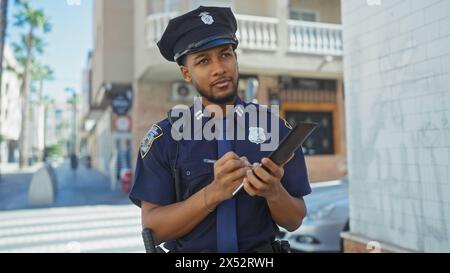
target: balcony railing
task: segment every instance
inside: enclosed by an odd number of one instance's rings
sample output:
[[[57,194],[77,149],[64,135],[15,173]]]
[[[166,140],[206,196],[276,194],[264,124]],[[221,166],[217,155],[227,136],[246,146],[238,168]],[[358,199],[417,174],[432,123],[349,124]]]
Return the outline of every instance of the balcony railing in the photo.
[[[287,48],[289,53],[296,53],[326,55],[341,56],[343,52],[342,35],[342,30],[341,25],[292,20],[288,20],[287,24],[288,30],[288,37],[280,37],[279,22],[279,18],[254,16],[238,14],[236,17],[238,24],[238,30],[237,35],[240,42],[240,48],[267,51],[276,51],[280,49],[280,38],[287,42]],[[175,17],[178,13],[162,13],[149,15],[146,24],[146,40],[149,48],[155,47],[171,18]]]
[[[289,47],[289,52],[319,54],[330,55],[337,55],[341,56],[343,54],[342,33],[342,29],[341,25],[330,24],[311,22],[293,20],[289,20],[288,23]]]
[[[150,48],[156,47],[156,43],[160,40],[165,29],[168,24],[170,19],[175,17],[177,15],[176,11],[171,13],[162,13],[152,14],[147,17],[146,26],[146,38],[147,46]]]
[[[278,26],[279,20],[276,18],[265,17],[245,15],[235,15],[238,23],[238,29],[237,36],[240,42],[240,47],[247,49],[264,50],[275,51],[278,46]]]

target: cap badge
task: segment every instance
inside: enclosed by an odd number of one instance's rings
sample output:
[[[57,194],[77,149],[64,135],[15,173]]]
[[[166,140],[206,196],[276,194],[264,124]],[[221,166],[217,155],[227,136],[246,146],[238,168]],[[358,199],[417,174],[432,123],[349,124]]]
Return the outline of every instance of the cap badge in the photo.
[[[205,24],[210,25],[214,23],[214,21],[213,17],[208,13],[210,12],[203,12],[198,15],[202,18],[201,19]]]

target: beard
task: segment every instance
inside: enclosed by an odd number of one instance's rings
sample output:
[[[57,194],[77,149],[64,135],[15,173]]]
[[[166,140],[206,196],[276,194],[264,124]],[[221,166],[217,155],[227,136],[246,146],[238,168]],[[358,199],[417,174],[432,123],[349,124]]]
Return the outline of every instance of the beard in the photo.
[[[238,93],[238,87],[239,77],[235,82],[231,82],[232,86],[232,90],[228,91],[226,95],[220,96],[215,95],[212,89],[212,88],[209,90],[205,90],[200,87],[195,81],[192,81],[192,83],[198,92],[203,98],[212,103],[216,104],[233,103]]]

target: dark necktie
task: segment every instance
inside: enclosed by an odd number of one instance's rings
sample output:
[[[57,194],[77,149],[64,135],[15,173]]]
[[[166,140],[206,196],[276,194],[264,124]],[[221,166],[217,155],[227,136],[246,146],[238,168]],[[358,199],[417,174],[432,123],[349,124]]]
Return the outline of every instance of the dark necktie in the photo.
[[[218,206],[217,211],[217,251],[220,253],[238,253],[238,248],[236,224],[236,201],[234,197],[223,202]],[[226,140],[226,118],[223,121],[223,130],[220,132],[223,140],[218,139],[218,158],[220,158],[228,152],[232,150],[233,140]]]

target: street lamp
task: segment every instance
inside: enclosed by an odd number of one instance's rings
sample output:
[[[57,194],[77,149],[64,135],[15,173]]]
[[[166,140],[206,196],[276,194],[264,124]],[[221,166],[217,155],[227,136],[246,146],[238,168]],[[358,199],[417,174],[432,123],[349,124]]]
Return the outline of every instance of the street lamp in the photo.
[[[72,94],[72,112],[73,110],[72,117],[72,122],[71,149],[71,153],[74,154],[75,154],[76,150],[76,93],[75,89],[71,88],[65,88],[65,92]]]

